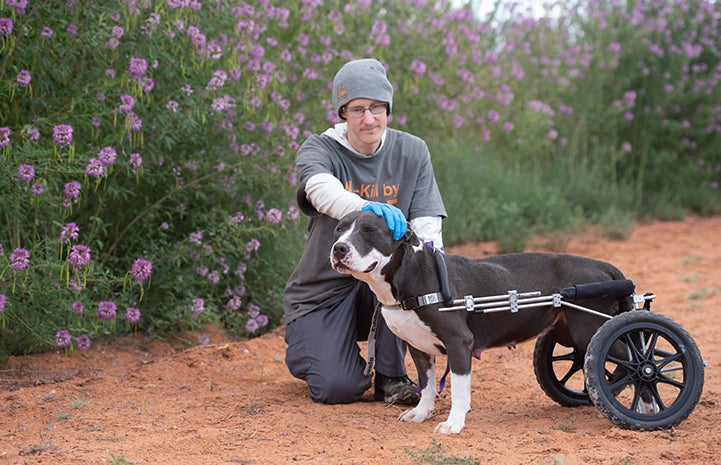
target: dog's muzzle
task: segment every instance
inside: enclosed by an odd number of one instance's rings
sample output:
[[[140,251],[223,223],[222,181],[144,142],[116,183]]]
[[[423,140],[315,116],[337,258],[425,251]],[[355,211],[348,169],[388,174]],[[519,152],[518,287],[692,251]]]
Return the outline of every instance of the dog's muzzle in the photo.
[[[332,248],[331,257],[331,266],[337,271],[342,273],[353,272],[369,273],[378,265],[378,261],[373,261],[365,270],[357,270],[354,266],[358,260],[356,258],[350,245],[345,242],[336,242]]]

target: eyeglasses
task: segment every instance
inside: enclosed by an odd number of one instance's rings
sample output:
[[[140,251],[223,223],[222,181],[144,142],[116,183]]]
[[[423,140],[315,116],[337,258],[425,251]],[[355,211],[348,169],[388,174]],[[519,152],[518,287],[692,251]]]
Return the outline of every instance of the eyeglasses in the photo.
[[[387,113],[388,105],[385,103],[376,103],[378,104],[373,104],[368,107],[359,107],[345,108],[345,113],[348,117],[355,118],[362,118],[367,110],[371,112],[371,114],[375,115],[379,115],[383,113]]]

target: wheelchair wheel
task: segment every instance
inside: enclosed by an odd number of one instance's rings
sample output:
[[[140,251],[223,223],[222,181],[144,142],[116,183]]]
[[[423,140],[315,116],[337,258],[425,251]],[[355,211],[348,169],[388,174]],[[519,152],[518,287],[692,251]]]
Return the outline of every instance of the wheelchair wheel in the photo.
[[[535,345],[533,363],[536,378],[541,388],[552,400],[565,407],[572,407],[588,405],[592,403],[586,389],[583,368],[585,352],[581,349],[565,347],[558,343],[551,332],[538,338]]]
[[[647,311],[631,311],[614,317],[603,324],[592,338],[585,355],[584,370],[588,394],[595,406],[614,424],[625,429],[651,431],[671,428],[681,423],[691,414],[699,400],[702,392],[704,379],[704,364],[699,350],[689,333],[670,318],[664,315]]]

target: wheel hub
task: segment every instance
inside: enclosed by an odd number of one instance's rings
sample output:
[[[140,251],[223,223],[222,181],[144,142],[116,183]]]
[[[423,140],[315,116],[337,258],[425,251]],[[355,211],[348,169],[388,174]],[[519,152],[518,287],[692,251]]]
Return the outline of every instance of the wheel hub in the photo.
[[[657,368],[653,363],[645,362],[640,365],[638,370],[638,374],[641,380],[649,382],[655,379],[657,375]]]

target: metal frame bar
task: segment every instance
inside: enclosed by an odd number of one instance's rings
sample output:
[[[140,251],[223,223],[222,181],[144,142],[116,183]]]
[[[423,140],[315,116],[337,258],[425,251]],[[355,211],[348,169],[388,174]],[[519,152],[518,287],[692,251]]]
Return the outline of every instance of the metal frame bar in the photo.
[[[613,316],[576,304],[564,301],[560,293],[542,296],[540,291],[518,293],[514,289],[505,294],[481,297],[465,296],[461,299],[454,299],[450,307],[440,307],[438,311],[453,311],[464,310],[476,313],[494,313],[506,311],[516,312],[523,309],[528,309],[548,306],[559,307],[564,306],[608,319],[614,318]],[[633,293],[632,297],[637,309],[644,303],[657,297],[651,293],[640,295]]]

